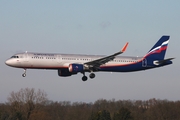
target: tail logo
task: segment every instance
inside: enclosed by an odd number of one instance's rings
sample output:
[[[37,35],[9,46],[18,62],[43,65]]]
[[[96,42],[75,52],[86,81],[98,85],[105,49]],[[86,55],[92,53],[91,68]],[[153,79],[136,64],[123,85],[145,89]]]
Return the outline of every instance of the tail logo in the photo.
[[[162,53],[160,52],[167,49],[167,47],[169,40],[168,40],[164,42],[159,46],[155,48],[148,52],[147,56],[155,53]]]

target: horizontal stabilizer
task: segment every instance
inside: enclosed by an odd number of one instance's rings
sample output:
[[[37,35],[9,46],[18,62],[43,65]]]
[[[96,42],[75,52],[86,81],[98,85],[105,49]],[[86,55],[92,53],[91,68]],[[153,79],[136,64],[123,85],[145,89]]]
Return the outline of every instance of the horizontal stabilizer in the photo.
[[[167,59],[156,61],[154,61],[154,64],[158,65],[167,63],[167,62],[172,60],[176,58],[169,58]]]

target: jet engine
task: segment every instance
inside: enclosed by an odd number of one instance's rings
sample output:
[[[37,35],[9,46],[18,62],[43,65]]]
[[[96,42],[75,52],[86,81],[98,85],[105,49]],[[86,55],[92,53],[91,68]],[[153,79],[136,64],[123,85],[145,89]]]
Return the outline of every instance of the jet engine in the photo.
[[[69,67],[69,72],[72,73],[76,73],[81,72],[85,70],[84,67],[84,65],[82,64],[70,64]]]

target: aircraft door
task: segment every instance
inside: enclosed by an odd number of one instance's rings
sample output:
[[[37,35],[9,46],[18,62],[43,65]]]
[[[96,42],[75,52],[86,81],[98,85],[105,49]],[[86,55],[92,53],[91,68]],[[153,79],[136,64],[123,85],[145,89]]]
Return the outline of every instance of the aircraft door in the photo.
[[[62,59],[61,55],[57,55],[57,61],[59,64],[62,60]]]
[[[142,62],[142,67],[147,67],[147,59],[145,57]]]
[[[28,55],[26,51],[24,54],[24,61],[27,62],[28,62]]]
[[[30,67],[29,58],[28,57],[28,53],[26,51],[23,55],[23,62],[21,64],[26,67]]]

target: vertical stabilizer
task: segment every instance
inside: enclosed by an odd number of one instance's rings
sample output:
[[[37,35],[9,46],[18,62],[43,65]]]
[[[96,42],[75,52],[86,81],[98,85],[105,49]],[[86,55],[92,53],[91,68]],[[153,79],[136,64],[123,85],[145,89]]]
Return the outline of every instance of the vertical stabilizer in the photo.
[[[145,58],[149,58],[159,60],[163,60],[165,56],[166,51],[168,44],[170,36],[162,36],[158,41],[150,50],[145,56]]]

